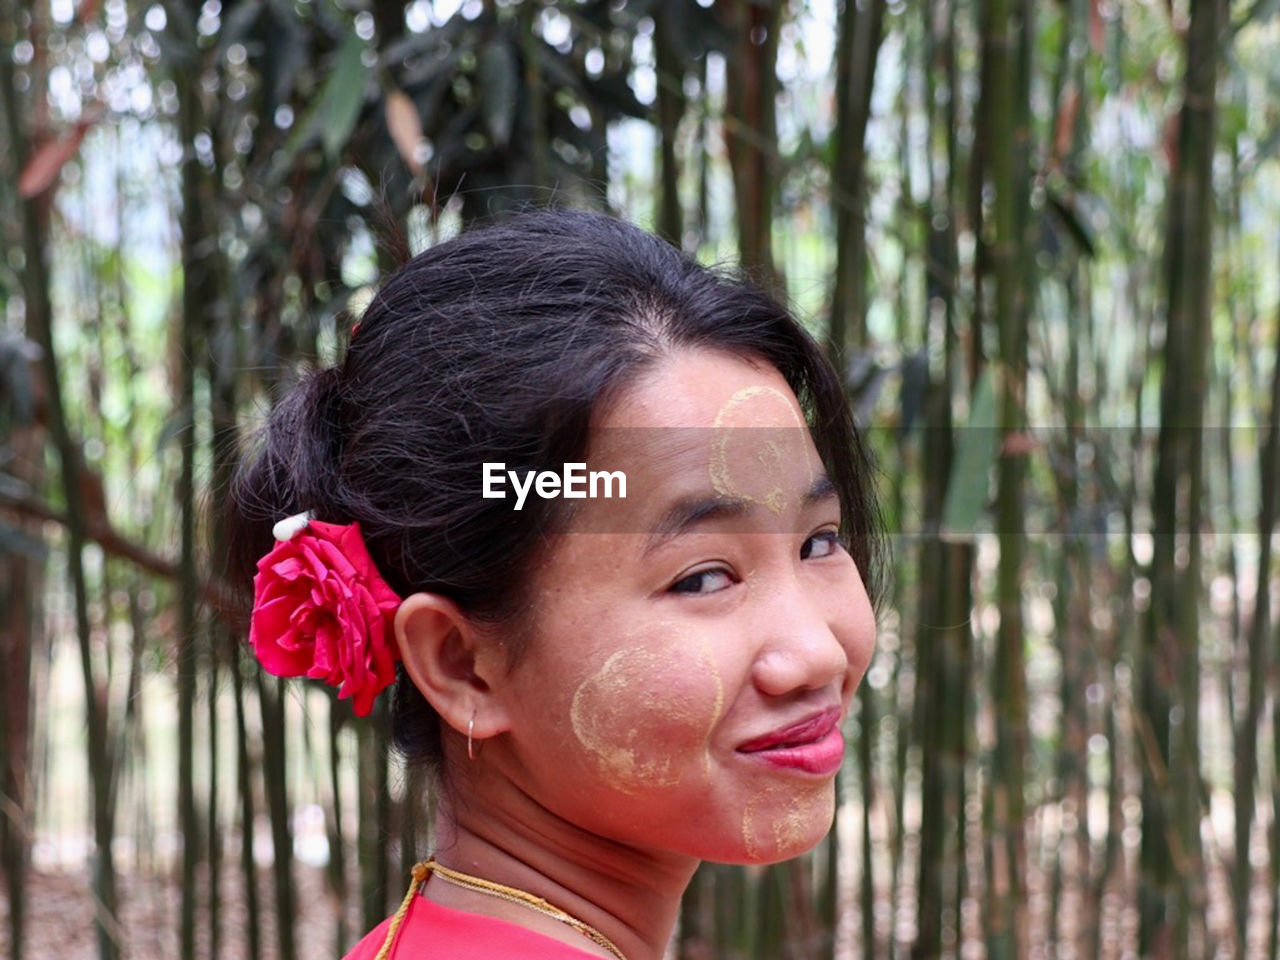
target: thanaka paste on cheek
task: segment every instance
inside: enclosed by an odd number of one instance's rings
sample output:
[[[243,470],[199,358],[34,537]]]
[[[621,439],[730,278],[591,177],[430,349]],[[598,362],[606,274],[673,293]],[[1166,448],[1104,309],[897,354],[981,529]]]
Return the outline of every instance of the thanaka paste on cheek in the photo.
[[[722,496],[759,503],[778,516],[788,506],[787,473],[802,464],[807,473],[803,485],[806,490],[815,478],[806,442],[807,428],[788,396],[774,387],[758,385],[737,390],[721,407],[715,416],[709,477],[714,490]]]
[[[835,813],[835,793],[833,780],[805,785],[775,785],[765,789],[750,799],[744,808],[741,826],[743,846],[750,861],[773,861],[797,855],[813,847],[830,827]]]
[[[665,635],[658,641],[636,636],[605,660],[599,670],[576,688],[570,710],[571,729],[601,771],[619,790],[630,793],[648,787],[672,787],[684,778],[692,761],[700,755],[708,766],[708,739],[724,708],[723,685],[708,640],[678,631]],[[687,666],[678,678],[673,676],[672,663],[686,662]]]

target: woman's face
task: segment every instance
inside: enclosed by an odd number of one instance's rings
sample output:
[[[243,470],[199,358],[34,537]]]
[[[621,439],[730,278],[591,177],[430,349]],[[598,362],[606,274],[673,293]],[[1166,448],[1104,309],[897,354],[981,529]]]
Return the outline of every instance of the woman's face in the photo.
[[[844,749],[840,726],[873,651],[874,614],[855,564],[836,538],[841,510],[792,392],[775,368],[718,351],[690,351],[663,361],[621,395],[595,425],[586,468],[624,471],[627,498],[582,500],[565,533],[556,535],[534,577],[529,644],[507,679],[505,702],[511,724],[498,760],[518,786],[553,813],[599,835],[636,846],[725,862],[766,862],[793,856],[813,846],[829,827],[834,811],[834,776]]]

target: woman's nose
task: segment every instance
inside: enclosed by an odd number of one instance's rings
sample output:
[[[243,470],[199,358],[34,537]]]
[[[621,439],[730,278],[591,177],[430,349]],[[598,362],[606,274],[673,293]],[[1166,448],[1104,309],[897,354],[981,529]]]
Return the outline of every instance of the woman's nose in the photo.
[[[807,587],[794,579],[772,586],[762,598],[758,629],[762,631],[758,653],[752,669],[752,677],[757,689],[767,696],[784,696],[791,693],[833,686],[840,692],[850,662],[848,652],[840,641],[828,612],[830,598],[824,598],[816,587]]]

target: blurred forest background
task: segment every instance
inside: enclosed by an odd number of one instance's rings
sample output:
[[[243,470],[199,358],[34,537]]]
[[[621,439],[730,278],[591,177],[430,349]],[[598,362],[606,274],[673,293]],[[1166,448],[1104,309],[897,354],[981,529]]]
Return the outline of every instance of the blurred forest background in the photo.
[[[1276,958],[1280,924],[1280,640],[1275,542],[1280,444],[1280,4],[1273,0],[411,0],[0,0],[0,863],[0,954],[14,959],[336,957],[398,901],[410,863],[430,848],[424,783],[390,759],[381,718],[361,723],[323,690],[276,684],[246,659],[216,574],[219,532],[203,520],[233,468],[237,441],[308,362],[334,360],[377,279],[405,256],[488,216],[550,202],[618,211],[710,261],[735,260],[793,304],[847,374],[850,399],[879,453],[895,563],[876,657],[859,698],[837,832],[811,857],[765,870],[704,867],[690,890],[676,948],[681,958]]]

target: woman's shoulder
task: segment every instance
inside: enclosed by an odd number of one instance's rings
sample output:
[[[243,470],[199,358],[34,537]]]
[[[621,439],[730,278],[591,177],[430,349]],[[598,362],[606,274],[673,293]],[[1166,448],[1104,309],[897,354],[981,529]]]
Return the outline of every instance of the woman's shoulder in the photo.
[[[595,956],[546,936],[504,921],[439,905],[420,896],[415,896],[405,917],[396,933],[392,947],[384,960],[473,960],[478,956],[500,960],[508,957],[523,960],[595,960]],[[358,942],[343,960],[375,960],[384,945],[393,919],[388,918]]]

